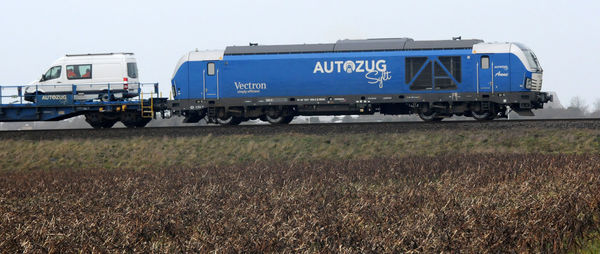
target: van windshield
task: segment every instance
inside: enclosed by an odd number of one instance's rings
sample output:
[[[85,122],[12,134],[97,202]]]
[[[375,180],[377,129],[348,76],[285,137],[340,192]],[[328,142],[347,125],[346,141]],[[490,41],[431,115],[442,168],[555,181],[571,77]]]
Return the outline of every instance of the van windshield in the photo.
[[[60,77],[61,71],[61,66],[55,66],[51,68],[44,74],[42,81],[56,79]]]
[[[135,63],[127,63],[127,67],[128,77],[131,78],[138,78],[138,73],[137,64]]]

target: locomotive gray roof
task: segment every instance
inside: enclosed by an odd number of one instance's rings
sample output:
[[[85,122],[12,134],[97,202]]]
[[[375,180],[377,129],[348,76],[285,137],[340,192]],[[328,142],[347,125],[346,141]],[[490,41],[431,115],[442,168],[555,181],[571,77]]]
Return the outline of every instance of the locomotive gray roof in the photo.
[[[298,44],[296,45],[271,45],[249,46],[231,46],[227,47],[224,54],[227,55],[235,55],[258,54],[269,54],[292,53],[311,53],[330,52],[334,51],[335,44]]]
[[[307,44],[285,45],[268,45],[246,46],[230,46],[226,48],[224,55],[240,55],[263,54],[280,54],[303,53],[320,53],[343,52],[370,51],[387,51],[410,50],[456,49],[471,49],[474,44],[484,42],[481,40],[446,40],[424,41],[415,41],[410,38],[392,38],[390,39],[345,40],[339,40],[334,44]]]
[[[421,41],[415,41],[411,40],[406,43],[404,50],[421,50],[444,49],[472,49],[474,44],[481,43],[483,42],[483,40],[474,39],[470,40],[443,40]]]

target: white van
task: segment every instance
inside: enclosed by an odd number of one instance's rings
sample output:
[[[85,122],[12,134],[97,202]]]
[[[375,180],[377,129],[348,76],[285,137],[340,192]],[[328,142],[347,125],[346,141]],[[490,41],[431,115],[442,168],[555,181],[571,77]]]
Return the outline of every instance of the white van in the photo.
[[[73,85],[75,85],[76,93],[74,97],[75,100],[93,100],[97,99],[107,101],[134,97],[138,95],[139,80],[136,60],[133,53],[102,53],[100,54],[89,54],[67,55],[55,61],[42,76],[40,80],[36,81],[25,87],[25,100],[35,102],[36,95],[59,94],[68,94],[73,92]]]

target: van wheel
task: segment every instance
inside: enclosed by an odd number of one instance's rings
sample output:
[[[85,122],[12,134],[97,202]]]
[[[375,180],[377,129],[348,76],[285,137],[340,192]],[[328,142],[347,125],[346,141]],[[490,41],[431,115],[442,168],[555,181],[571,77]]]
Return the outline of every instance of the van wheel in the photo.
[[[110,97],[108,93],[109,92],[107,92],[99,94],[99,97],[100,101],[105,102],[115,101],[114,93],[113,95],[111,92]]]
[[[25,93],[23,97],[25,101],[31,102],[34,103],[36,102],[36,93]],[[43,95],[44,93],[39,91],[38,90],[37,95]]]

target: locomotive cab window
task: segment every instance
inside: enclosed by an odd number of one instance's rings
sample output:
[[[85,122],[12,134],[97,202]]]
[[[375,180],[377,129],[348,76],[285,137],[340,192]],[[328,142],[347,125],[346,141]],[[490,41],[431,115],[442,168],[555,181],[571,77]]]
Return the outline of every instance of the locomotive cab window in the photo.
[[[211,63],[213,62],[207,64],[207,75],[209,76],[211,76],[215,75],[215,63]]]
[[[489,69],[490,65],[490,63],[489,56],[482,56],[481,59],[481,69]]]

